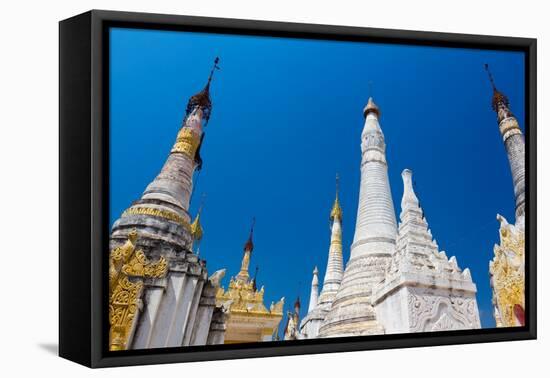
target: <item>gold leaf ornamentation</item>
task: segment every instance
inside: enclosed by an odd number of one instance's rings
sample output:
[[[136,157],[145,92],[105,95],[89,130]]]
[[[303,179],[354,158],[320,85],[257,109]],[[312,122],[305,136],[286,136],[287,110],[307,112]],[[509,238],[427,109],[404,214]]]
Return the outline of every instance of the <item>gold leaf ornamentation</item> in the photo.
[[[131,215],[147,215],[151,216],[160,217],[181,224],[184,228],[190,232],[191,230],[189,223],[181,216],[174,212],[162,209],[146,207],[131,207],[124,211],[121,217],[125,217]]]
[[[164,277],[167,271],[167,262],[165,258],[161,257],[157,262],[153,263],[149,262],[146,257],[144,253],[139,249],[133,256],[131,260],[122,267],[122,272],[128,276],[132,276],[150,278],[159,278]]]
[[[128,348],[128,342],[133,331],[136,318],[139,308],[139,303],[143,290],[145,278],[161,278],[165,276],[168,268],[166,259],[162,256],[157,262],[150,262],[141,250],[136,250],[136,243],[138,235],[136,230],[131,230],[127,240],[121,247],[114,248],[110,253],[109,270],[109,320],[110,324],[109,345],[110,350],[124,350]]]
[[[495,257],[490,263],[490,272],[493,291],[493,301],[497,309],[496,314],[498,317],[497,326],[508,327],[518,326],[518,321],[514,312],[514,306],[520,306],[523,310],[525,307],[525,272],[524,267],[525,255],[525,235],[523,229],[509,224],[506,221],[503,217],[498,217],[501,221],[500,234],[500,245],[495,245],[494,250]]]
[[[183,127],[179,132],[175,143],[171,151],[173,153],[182,153],[186,155],[191,159],[194,159],[198,147],[200,142],[200,136],[189,127]]]

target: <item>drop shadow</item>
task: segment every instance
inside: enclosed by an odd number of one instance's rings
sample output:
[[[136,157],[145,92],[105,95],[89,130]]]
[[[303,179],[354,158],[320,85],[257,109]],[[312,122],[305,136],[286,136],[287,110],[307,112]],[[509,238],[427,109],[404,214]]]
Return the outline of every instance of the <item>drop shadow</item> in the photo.
[[[42,343],[38,344],[38,347],[49,353],[57,356],[58,354],[58,344],[56,343]]]

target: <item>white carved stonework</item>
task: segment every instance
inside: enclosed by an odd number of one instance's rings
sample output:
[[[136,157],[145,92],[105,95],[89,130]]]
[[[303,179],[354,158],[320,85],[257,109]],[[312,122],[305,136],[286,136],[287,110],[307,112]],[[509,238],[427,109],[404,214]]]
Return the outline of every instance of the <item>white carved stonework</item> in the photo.
[[[402,200],[399,228],[397,225],[388,177],[385,140],[378,121],[380,111],[371,98],[364,110],[365,123],[361,137],[361,175],[356,226],[350,257],[342,276],[340,268],[342,263],[340,222],[333,221],[331,245],[325,281],[316,305],[310,301],[310,309],[301,324],[300,333],[303,338],[356,336],[397,333],[443,331],[481,328],[476,298],[477,287],[473,282],[469,269],[461,270],[455,256],[448,258],[445,252],[440,250],[432,234],[412,185],[412,172],[408,170],[403,171],[404,192]],[[316,283],[312,288],[312,298],[316,298],[317,288]],[[327,277],[336,278],[327,282]]]
[[[393,203],[388,176],[385,152],[386,147],[383,133],[378,121],[380,112],[371,97],[364,110],[365,122],[361,137],[361,147],[362,157],[360,170],[361,174],[359,193],[359,200],[354,238],[350,259],[345,269],[341,284],[330,309],[320,328],[319,335],[323,337],[352,336],[384,333],[383,328],[377,320],[371,301],[372,288],[383,279],[389,261],[395,250],[397,228]]]
[[[397,252],[393,255],[384,279],[375,289],[373,300],[379,320],[387,333],[426,332],[430,331],[480,328],[479,313],[475,297],[476,287],[472,281],[469,269],[461,270],[454,256],[448,259],[444,251],[438,251],[438,246],[433,238],[412,185],[412,171],[404,170],[402,174],[404,185],[404,190],[397,243]]]
[[[477,304],[475,297],[453,296],[444,296],[448,293],[443,290],[430,294],[422,290],[418,291],[413,290],[409,294],[408,308],[410,317],[409,322],[409,328],[408,332],[419,332],[438,331],[468,329],[480,328]]]

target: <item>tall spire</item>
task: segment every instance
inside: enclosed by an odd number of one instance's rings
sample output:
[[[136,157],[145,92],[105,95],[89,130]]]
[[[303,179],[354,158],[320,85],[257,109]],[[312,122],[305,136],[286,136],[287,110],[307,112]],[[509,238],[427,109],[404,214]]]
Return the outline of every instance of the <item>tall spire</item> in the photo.
[[[214,71],[218,69],[219,58],[216,58],[204,89],[189,99],[183,123],[178,132],[171,150],[161,170],[155,178],[145,189],[141,197],[131,205],[113,225],[112,238],[119,240],[125,240],[130,230],[137,226],[141,225],[153,234],[158,231],[168,243],[184,246],[191,250],[194,238],[192,234],[189,207],[193,185],[193,178],[195,170],[200,168],[202,161],[199,153],[201,144],[204,136],[203,127],[209,119],[212,108],[210,97],[210,85],[212,81]]]
[[[384,278],[385,267],[395,250],[397,227],[395,214],[388,176],[385,151],[386,147],[384,136],[379,124],[380,110],[371,96],[363,111],[365,122],[361,136],[361,148],[362,158],[360,168],[361,176],[358,206],[354,239],[351,249],[350,259],[346,267],[341,283],[330,310],[320,328],[320,337],[364,335],[382,332],[382,328],[378,322],[370,298],[374,285]]]
[[[343,214],[339,201],[339,196],[338,198],[339,190],[339,176],[340,175],[336,174],[336,193],[334,202],[330,215],[330,219],[333,221],[337,219],[341,222],[342,220]]]
[[[492,107],[495,112],[499,112],[499,108],[504,107],[509,108],[509,101],[508,97],[498,90],[488,64],[485,64],[484,67],[487,72],[489,79],[493,92],[492,103]]]
[[[327,265],[322,289],[318,303],[324,307],[330,308],[341,282],[343,274],[342,238],[342,222],[343,212],[339,203],[338,192],[339,194],[339,176],[336,174],[336,191],[335,200],[330,214],[330,218],[332,221],[331,230],[331,234]]]
[[[499,129],[506,150],[511,172],[515,198],[515,224],[509,224],[503,216],[497,215],[500,225],[500,243],[494,246],[494,258],[489,263],[490,280],[493,296],[493,302],[497,326],[507,327],[524,325],[525,291],[525,186],[525,141],[517,120],[509,109],[509,100],[503,95],[499,96],[492,76],[486,63],[485,67],[488,72],[493,90],[493,108],[497,113]]]
[[[312,311],[317,306],[318,300],[319,291],[318,290],[319,285],[318,276],[318,270],[316,265],[313,271],[313,276],[311,286],[310,300],[309,301],[308,312]]]
[[[236,278],[241,281],[248,282],[249,278],[249,267],[250,259],[252,252],[254,248],[253,239],[253,234],[255,222],[255,216],[252,220],[249,236],[244,246],[244,251],[243,258],[241,264],[241,269]]]
[[[203,115],[201,115],[207,125],[210,116],[212,108],[212,104],[210,96],[210,87],[213,77],[215,70],[219,70],[220,68],[218,65],[219,61],[219,57],[216,57],[208,78],[207,82],[204,88],[199,92],[191,97],[188,102],[186,109],[186,118],[194,111],[198,108],[202,111]]]
[[[523,224],[524,220],[525,194],[525,141],[517,120],[510,110],[510,106],[508,98],[497,89],[492,75],[487,64],[485,64],[485,68],[488,74],[493,91],[492,104],[493,109],[497,114],[497,119],[500,133],[503,139],[507,154],[511,170],[514,188],[515,200],[515,209],[516,223]]]
[[[342,219],[343,213],[338,200],[339,184],[339,178],[337,174],[336,179],[336,191],[335,200],[330,214],[331,224],[331,236],[327,263],[322,290],[319,295],[318,270],[316,266],[314,270],[311,288],[310,300],[307,314],[304,318],[300,326],[301,332],[308,338],[314,338],[318,336],[320,326],[327,313],[330,309],[339,287],[342,280],[343,272],[342,241]]]
[[[186,144],[189,144],[191,149],[195,151],[194,156],[197,171],[201,171],[203,162],[200,151],[202,146],[205,135],[205,133],[202,129],[203,126],[206,127],[210,118],[212,108],[212,104],[210,96],[210,87],[213,77],[215,71],[220,69],[218,65],[219,61],[219,57],[216,57],[205,87],[199,92],[189,99],[186,109],[186,114],[183,121],[184,126],[188,123],[192,125],[194,123],[188,121],[199,116],[205,125],[198,122],[198,129],[200,137],[198,141],[188,137],[191,141]],[[186,132],[191,130],[183,128],[182,131],[181,140],[185,141]],[[177,139],[180,139],[179,134]]]
[[[135,317],[131,348],[139,349],[180,345],[201,344],[212,341],[207,332],[190,332],[197,329],[192,322],[200,323],[208,329],[210,325],[213,308],[212,304],[222,273],[218,272],[208,278],[205,262],[192,253],[194,243],[202,238],[202,228],[200,224],[200,213],[192,223],[189,208],[195,170],[200,164],[198,153],[203,136],[203,125],[210,115],[211,103],[209,96],[209,83],[204,91],[190,98],[182,126],[173,124],[175,141],[159,173],[145,189],[140,198],[133,202],[113,225],[110,240],[111,249],[116,248],[126,241],[134,228],[139,234],[141,258],[137,255],[140,262],[144,258],[157,260],[160,256],[167,264],[166,283],[171,290],[163,293],[148,285],[144,285],[143,297],[153,296],[157,299],[150,301],[144,301],[142,314],[146,319]],[[206,298],[208,309],[202,309]],[[139,264],[132,267],[138,269],[143,266]],[[223,314],[217,311],[213,317]]]

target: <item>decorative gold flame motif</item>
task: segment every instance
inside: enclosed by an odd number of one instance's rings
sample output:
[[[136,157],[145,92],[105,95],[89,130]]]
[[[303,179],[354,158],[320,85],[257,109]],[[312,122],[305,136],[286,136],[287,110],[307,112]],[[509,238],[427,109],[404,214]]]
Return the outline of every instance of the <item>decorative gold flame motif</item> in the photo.
[[[203,234],[203,230],[200,221],[200,212],[196,217],[195,219],[190,226],[190,231],[192,236],[195,241],[200,241],[202,238]]]
[[[525,310],[525,273],[524,269],[525,255],[525,236],[523,230],[515,226],[508,224],[501,216],[500,241],[500,245],[495,245],[494,250],[495,257],[490,263],[490,272],[493,290],[493,301],[497,311],[497,327],[511,327],[523,325],[514,312],[514,307],[518,305]]]
[[[127,240],[123,246],[111,250],[109,264],[109,320],[110,324],[109,341],[109,347],[111,351],[127,349],[129,339],[135,325],[134,320],[140,304],[140,299],[143,289],[143,278],[161,278],[166,275],[168,266],[166,260],[163,256],[155,263],[148,261],[142,250],[136,250],[137,233],[134,229],[128,236]]]

